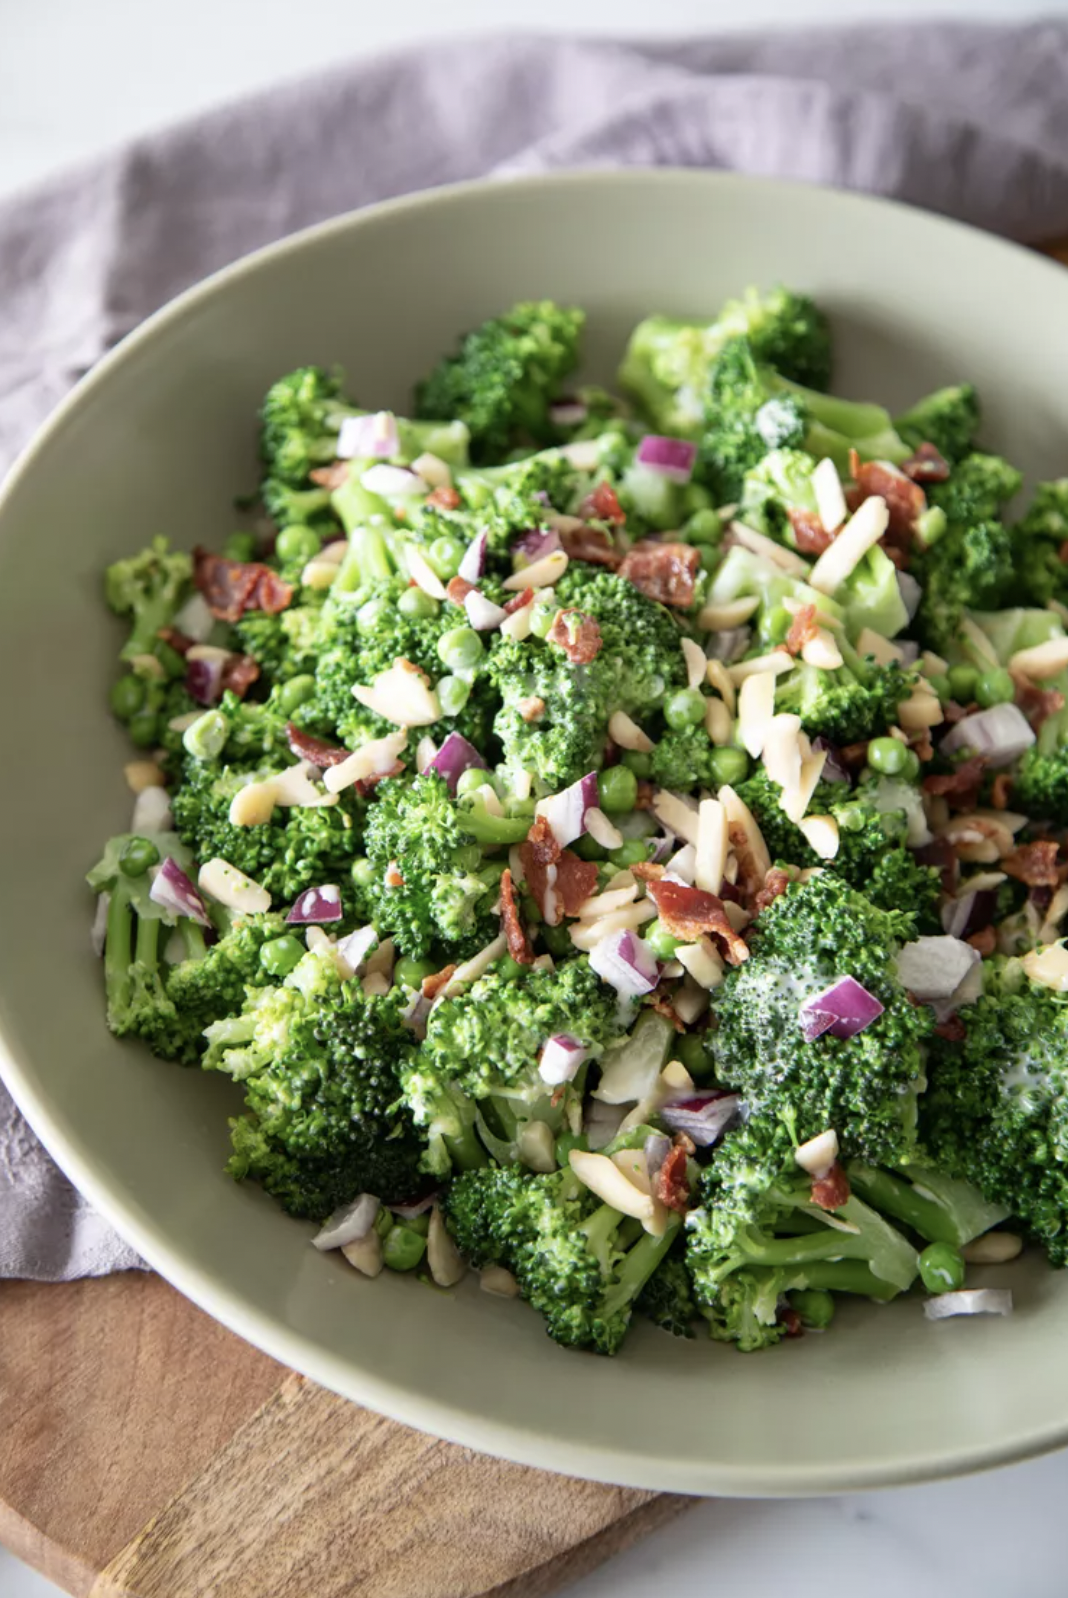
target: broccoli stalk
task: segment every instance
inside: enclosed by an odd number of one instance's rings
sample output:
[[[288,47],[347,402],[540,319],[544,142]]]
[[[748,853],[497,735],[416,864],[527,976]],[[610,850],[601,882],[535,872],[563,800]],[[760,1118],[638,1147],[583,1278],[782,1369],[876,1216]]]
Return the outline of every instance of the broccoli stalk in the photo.
[[[122,658],[128,660],[140,655],[152,654],[157,647],[159,630],[170,624],[189,591],[192,574],[192,558],[183,551],[170,551],[166,538],[158,537],[137,556],[112,563],[105,573],[105,597],[110,609],[118,615],[132,618],[131,634],[121,653]]]

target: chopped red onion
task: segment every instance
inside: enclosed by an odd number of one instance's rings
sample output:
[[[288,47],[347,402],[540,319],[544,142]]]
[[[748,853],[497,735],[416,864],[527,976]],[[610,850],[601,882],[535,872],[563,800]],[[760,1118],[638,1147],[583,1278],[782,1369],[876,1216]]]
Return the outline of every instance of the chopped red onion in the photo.
[[[389,499],[427,493],[428,485],[420,475],[406,468],[385,464],[376,464],[363,472],[360,482],[367,491]]]
[[[523,533],[511,546],[514,563],[519,570],[544,558],[562,547],[558,533],[555,529],[537,528]]]
[[[411,999],[401,1014],[400,1018],[403,1024],[421,1041],[426,1037],[427,1021],[433,1002],[423,995],[420,989],[412,991]]]
[[[620,1126],[627,1112],[625,1104],[607,1104],[593,1097],[587,1105],[584,1118],[583,1127],[591,1151],[599,1151],[612,1141],[619,1131]]]
[[[898,570],[895,575],[901,599],[905,607],[909,620],[913,619],[918,609],[922,596],[922,588],[916,578],[906,571]]]
[[[215,625],[215,620],[203,596],[197,591],[186,601],[174,617],[174,627],[196,643],[206,643]]]
[[[988,765],[995,768],[1009,765],[1035,743],[1035,733],[1019,708],[1013,703],[1002,703],[962,718],[939,743],[940,751],[946,755],[965,750],[985,757]]]
[[[324,1223],[320,1231],[312,1240],[315,1247],[323,1251],[339,1248],[365,1237],[373,1226],[380,1207],[380,1200],[371,1194],[363,1193],[350,1203],[335,1210]]]
[[[648,434],[639,443],[636,460],[639,464],[666,477],[677,484],[690,482],[698,448],[693,442],[659,435]]]
[[[484,573],[486,562],[488,535],[486,530],[478,532],[467,548],[458,568],[458,575],[467,582],[477,583]]]
[[[644,1140],[643,1149],[649,1180],[653,1182],[671,1148],[671,1140],[665,1135],[661,1133],[652,1133]]]
[[[942,906],[941,919],[944,931],[955,939],[964,939],[990,925],[995,906],[995,895],[992,890],[964,893],[960,898],[947,900]]]
[[[373,414],[345,418],[341,426],[336,447],[337,458],[342,459],[381,457],[391,457],[400,454],[399,432],[394,414],[386,411]]]
[[[344,938],[339,940],[336,946],[336,953],[355,975],[378,942],[378,934],[372,924],[358,929]]]
[[[543,1082],[555,1087],[573,1081],[580,1067],[588,1057],[588,1050],[575,1038],[568,1034],[558,1034],[549,1038],[543,1046],[539,1060],[538,1073]]]
[[[287,923],[304,925],[332,923],[343,919],[343,910],[339,888],[332,884],[311,887],[300,895],[286,917]]]
[[[826,754],[826,759],[821,777],[824,782],[852,784],[852,776],[842,760],[840,750],[838,746],[822,736],[817,736],[811,741],[814,752]]]
[[[179,917],[189,917],[205,927],[212,926],[205,901],[186,873],[171,857],[166,856],[152,882],[149,894],[150,900]]]
[[[470,742],[456,731],[449,733],[427,769],[435,771],[444,778],[450,791],[454,793],[460,776],[468,769],[484,769],[486,764],[483,758]]]
[[[563,399],[550,405],[548,412],[550,421],[557,427],[565,428],[580,425],[586,420],[588,413],[588,406],[583,402],[576,399]]]
[[[421,1198],[408,1202],[389,1204],[390,1213],[400,1216],[403,1220],[411,1220],[432,1209],[433,1205],[438,1201],[439,1193],[435,1190]]]
[[[900,663],[904,666],[909,667],[915,665],[919,658],[920,651],[918,643],[913,640],[900,640],[895,642],[895,647],[900,651]],[[898,573],[899,577],[904,574]]]
[[[719,1089],[708,1089],[692,1093],[663,1106],[659,1112],[660,1119],[673,1131],[685,1133],[699,1147],[710,1147],[716,1143],[734,1119],[739,1109],[739,1096]]]
[[[629,929],[609,934],[598,942],[590,952],[589,963],[598,975],[624,997],[636,997],[650,992],[656,987],[659,977],[658,963],[646,944]]]
[[[223,690],[222,682],[226,655],[221,651],[218,657],[186,659],[185,686],[190,695],[197,703],[206,707],[214,706],[221,699]]]
[[[752,635],[752,629],[748,627],[741,627],[713,632],[707,640],[706,651],[710,659],[716,659],[726,665],[730,665],[741,659],[748,651]]]
[[[497,629],[506,618],[508,612],[491,601],[477,589],[473,589],[465,595],[464,606],[470,626],[478,631]]]
[[[591,772],[558,794],[538,802],[537,813],[546,818],[556,843],[564,849],[587,831],[586,818],[587,811],[599,805],[598,783],[596,773]]]
[[[924,1302],[924,1313],[929,1320],[937,1320],[958,1316],[984,1314],[1007,1315],[1013,1312],[1013,1300],[1011,1291],[995,1289],[975,1289],[950,1292],[933,1296]]]
[[[902,985],[922,1002],[946,1000],[950,998],[981,958],[979,951],[956,936],[923,936],[904,946],[897,956],[897,973]]]
[[[799,1008],[799,1021],[805,1041],[811,1042],[825,1033],[839,1039],[848,1039],[867,1028],[884,1010],[884,1006],[851,976],[838,979],[827,988],[805,1000]]]

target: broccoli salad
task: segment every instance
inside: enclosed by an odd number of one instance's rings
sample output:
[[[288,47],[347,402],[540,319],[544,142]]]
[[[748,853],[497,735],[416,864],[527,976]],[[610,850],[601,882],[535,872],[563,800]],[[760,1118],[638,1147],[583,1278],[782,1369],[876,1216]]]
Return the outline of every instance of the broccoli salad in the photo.
[[[416,388],[410,416],[361,409],[338,372],[307,366],[277,380],[260,410],[262,483],[222,550],[174,551],[161,539],[106,571],[106,602],[130,627],[109,703],[136,750],[126,767],[134,817],[90,871],[111,1032],[235,1083],[229,1174],[260,1186],[368,1278],[392,1268],[449,1288],[472,1269],[488,1292],[527,1299],[558,1343],[614,1355],[635,1319],[753,1351],[830,1324],[843,1294],[882,1302],[910,1292],[930,1317],[1011,1310],[1011,1281],[971,1269],[1010,1262],[1028,1239],[1068,1264],[1068,954],[1060,936],[1068,892],[1068,479],[1040,484],[1023,513],[1006,514],[1021,473],[982,447],[979,397],[967,383],[922,397],[903,414],[829,394],[833,349],[827,316],[804,294],[749,289],[708,322],[651,317],[634,328],[613,391],[576,385],[584,313],[549,302],[524,303],[469,333]]]

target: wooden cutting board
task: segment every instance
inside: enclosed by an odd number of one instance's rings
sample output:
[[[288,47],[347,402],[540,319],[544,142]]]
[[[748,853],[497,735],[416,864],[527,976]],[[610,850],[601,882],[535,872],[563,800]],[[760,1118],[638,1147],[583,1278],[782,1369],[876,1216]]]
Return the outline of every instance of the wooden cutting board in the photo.
[[[129,1274],[67,1284],[0,1283],[0,1541],[77,1598],[542,1598],[583,1575],[686,1507],[685,1498],[602,1486],[501,1462],[417,1433],[354,1406],[285,1369],[220,1327],[154,1275]],[[1067,237],[1046,245],[1046,252],[1068,265]]]

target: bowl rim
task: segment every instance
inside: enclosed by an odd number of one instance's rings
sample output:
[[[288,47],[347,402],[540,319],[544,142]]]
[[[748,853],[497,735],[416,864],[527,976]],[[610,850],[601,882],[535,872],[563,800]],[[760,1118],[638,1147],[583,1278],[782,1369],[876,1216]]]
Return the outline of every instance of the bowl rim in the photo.
[[[837,1471],[821,1465],[674,1465],[663,1457],[644,1461],[638,1452],[547,1436],[446,1401],[413,1396],[403,1384],[381,1378],[290,1329],[187,1259],[160,1222],[147,1219],[113,1190],[106,1170],[53,1120],[48,1094],[38,1086],[29,1053],[20,1059],[0,1029],[0,1078],[46,1149],[71,1182],[160,1275],[233,1333],[341,1396],[420,1431],[535,1468],[641,1489],[703,1495],[750,1497],[814,1496],[915,1484],[999,1467],[1050,1452],[1068,1443],[1068,1415],[1003,1439],[879,1463],[845,1461]],[[943,237],[950,233],[971,235],[984,251],[1029,261],[1031,270],[1064,279],[1064,266],[1021,245],[972,225],[892,199],[807,182],[681,167],[629,167],[616,169],[584,168],[504,179],[478,178],[402,195],[332,217],[249,252],[177,294],[130,331],[80,379],[49,414],[0,481],[0,529],[7,506],[53,438],[111,376],[162,331],[231,282],[281,256],[302,251],[319,240],[373,223],[382,215],[429,209],[499,187],[521,191],[678,184],[711,194],[759,188],[762,192],[811,193],[863,223],[865,217],[891,209]]]

